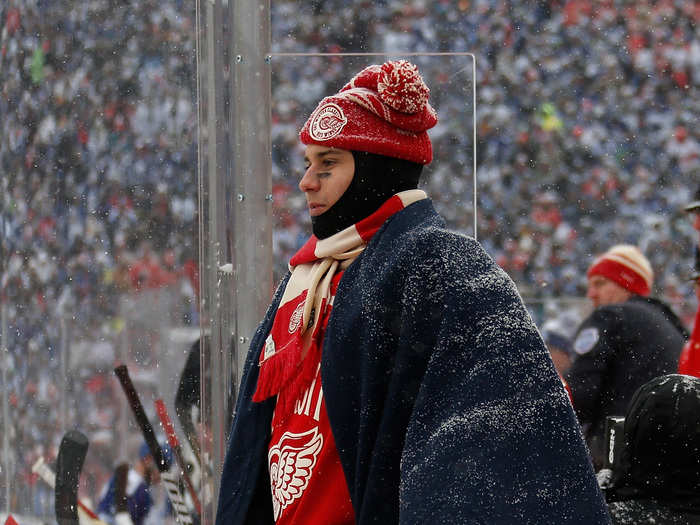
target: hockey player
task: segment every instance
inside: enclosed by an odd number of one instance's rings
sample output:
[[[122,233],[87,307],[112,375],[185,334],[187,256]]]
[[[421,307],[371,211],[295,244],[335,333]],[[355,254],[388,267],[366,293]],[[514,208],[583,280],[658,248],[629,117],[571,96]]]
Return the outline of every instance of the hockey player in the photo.
[[[402,60],[366,67],[336,94],[322,99],[300,132],[307,168],[299,183],[311,215],[313,236],[290,260],[289,269],[251,343],[239,394],[221,481],[216,524],[485,523],[607,523],[607,513],[570,404],[541,339],[523,305],[514,284],[473,239],[449,232],[424,192],[417,189],[423,166],[432,160],[432,147],[427,132],[438,120],[428,101],[429,91],[415,65]]]

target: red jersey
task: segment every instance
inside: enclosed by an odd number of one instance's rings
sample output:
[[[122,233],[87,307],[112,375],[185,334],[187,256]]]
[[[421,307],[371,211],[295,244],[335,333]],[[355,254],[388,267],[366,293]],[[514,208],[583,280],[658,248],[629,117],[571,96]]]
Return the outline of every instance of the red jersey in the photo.
[[[272,424],[272,431],[268,452],[268,465],[270,476],[275,524],[317,524],[339,525],[356,523],[347,485],[335,444],[326,410],[320,372],[320,353],[317,353],[316,374],[310,385],[293,403],[292,414],[286,414],[278,408],[291,405],[283,397],[291,394],[289,389],[283,389],[280,393]],[[342,272],[334,276],[330,291],[334,297]],[[323,325],[318,343],[322,345],[323,333],[329,316],[325,314],[322,318]],[[305,296],[299,296],[301,305]]]
[[[259,359],[259,377],[253,401],[258,402],[277,396],[268,451],[268,465],[270,475],[274,517],[277,524],[299,524],[318,523],[339,525],[354,523],[354,511],[327,414],[321,385],[320,364],[325,332],[343,271],[361,252],[386,219],[409,204],[425,198],[425,193],[419,190],[409,190],[393,196],[371,215],[334,235],[320,240],[313,236],[290,260],[291,275],[286,285]]]

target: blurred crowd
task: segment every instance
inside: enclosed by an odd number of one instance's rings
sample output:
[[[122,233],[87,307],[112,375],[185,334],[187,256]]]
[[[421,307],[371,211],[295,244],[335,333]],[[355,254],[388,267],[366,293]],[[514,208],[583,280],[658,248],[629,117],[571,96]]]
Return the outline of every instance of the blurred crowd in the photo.
[[[383,52],[387,53],[474,52],[476,57],[479,241],[516,282],[524,298],[537,302],[585,295],[585,270],[591,256],[604,250],[611,242],[637,244],[649,258],[657,275],[654,294],[665,297],[688,324],[693,314],[692,288],[684,278],[691,266],[693,231],[682,211],[700,174],[700,133],[696,124],[700,113],[700,41],[697,30],[700,8],[694,0],[626,1],[557,0],[536,2],[445,0],[400,2],[394,0],[324,1],[271,0],[273,53]],[[60,318],[66,318],[85,334],[111,336],[120,329],[120,298],[163,287],[176,290],[177,301],[188,304],[180,324],[197,324],[197,145],[195,3],[181,0],[96,0],[66,3],[55,0],[5,0],[0,6],[0,208],[2,288],[10,366],[5,390],[11,399],[12,437],[19,478],[34,483],[29,467],[38,454],[54,455],[61,426],[55,404],[62,391]],[[272,133],[275,277],[285,271],[287,261],[309,232],[303,198],[296,187],[302,166],[296,132],[328,87],[347,75],[343,61],[316,59],[274,61]],[[452,120],[448,115],[462,113],[471,91],[457,84],[434,102],[443,120],[432,135],[437,162],[426,170],[426,189],[453,228],[472,235],[472,119]],[[103,370],[93,367],[76,371],[77,391],[85,391],[83,417],[110,425],[110,389]],[[423,76],[450,84],[440,60],[420,59]]]
[[[692,230],[680,207],[689,200],[700,166],[700,137],[695,123],[700,112],[700,42],[697,31],[700,9],[694,1],[558,1],[527,3],[499,1],[404,1],[355,2],[327,1],[299,5],[295,1],[273,2],[274,52],[287,52],[475,52],[477,73],[477,146],[479,190],[479,238],[492,256],[509,272],[526,298],[584,295],[586,259],[604,250],[609,241],[637,243],[650,258],[657,274],[655,294],[664,295],[682,311],[683,298],[692,296],[692,289],[683,279],[691,265]],[[468,122],[432,133],[437,160],[428,171],[427,189],[452,227],[471,235],[471,182],[456,179],[470,163],[471,133]],[[309,61],[299,91],[315,102],[326,90],[323,82],[336,79],[333,64]],[[295,242],[289,243],[289,224],[304,223],[303,209],[292,220],[285,214],[276,234],[292,252]],[[273,133],[273,145],[293,149],[296,138],[293,125]],[[294,194],[296,183],[284,171],[276,174],[276,195]],[[421,72],[433,83],[440,78],[441,60],[435,59],[435,66],[421,64]],[[455,110],[455,99],[434,103],[443,120]],[[309,110],[301,99],[297,121],[303,122]],[[273,98],[284,100],[289,87],[281,85]],[[692,309],[681,312],[688,320]]]
[[[119,298],[165,287],[175,290],[176,301],[189,303],[179,324],[196,324],[197,248],[193,232],[197,222],[194,3],[184,2],[117,2],[101,0],[67,3],[50,0],[9,0],[0,6],[0,118],[0,172],[2,289],[6,326],[5,341],[10,351],[6,367],[11,423],[7,425],[16,463],[16,505],[38,515],[45,515],[52,500],[29,469],[40,454],[54,460],[62,431],[77,426],[98,442],[100,431],[114,426],[120,392],[114,392],[109,378],[113,362],[108,359],[76,359],[78,341],[89,340],[92,357],[125,327]],[[103,477],[111,473],[115,452],[107,447],[103,467],[91,487],[99,489]],[[142,349],[135,359],[151,366]],[[73,361],[60,353],[73,346]],[[60,411],[63,396],[71,410]]]

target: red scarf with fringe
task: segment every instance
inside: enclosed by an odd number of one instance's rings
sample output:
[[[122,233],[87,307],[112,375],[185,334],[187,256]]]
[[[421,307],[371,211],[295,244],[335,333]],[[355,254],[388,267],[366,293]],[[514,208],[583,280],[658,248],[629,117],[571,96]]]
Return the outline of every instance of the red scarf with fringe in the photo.
[[[408,190],[392,196],[376,212],[355,224],[321,241],[313,235],[292,258],[289,264],[291,274],[274,319],[271,331],[266,340],[259,362],[260,372],[253,401],[260,402],[280,393],[275,411],[275,420],[291,413],[294,403],[314,379],[320,362],[323,338],[332,307],[335,294],[342,273],[364,249],[369,241],[387,219],[413,202],[426,198],[426,194],[421,190]]]

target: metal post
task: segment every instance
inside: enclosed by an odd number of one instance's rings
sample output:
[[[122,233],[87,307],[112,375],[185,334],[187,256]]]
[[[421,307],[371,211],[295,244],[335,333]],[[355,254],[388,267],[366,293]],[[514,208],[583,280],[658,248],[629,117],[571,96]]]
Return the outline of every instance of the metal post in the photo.
[[[224,105],[225,81],[223,76],[225,47],[223,26],[225,9],[221,2],[207,5],[207,93],[208,167],[207,174],[209,194],[208,201],[208,275],[210,338],[210,355],[207,361],[211,386],[208,390],[202,381],[201,405],[203,413],[209,409],[209,419],[206,426],[210,430],[209,457],[213,464],[211,484],[212,490],[211,518],[214,519],[220,483],[221,466],[224,459],[227,429],[225,424],[226,404],[231,386],[231,356],[229,345],[233,328],[233,313],[230,309],[229,291],[223,288],[221,276],[223,267],[230,263],[230,251],[228,231],[231,220],[227,203],[230,191],[230,160],[227,156],[226,137],[226,122]],[[201,377],[205,377],[206,368],[202,367]]]
[[[271,141],[270,137],[271,103],[271,78],[269,54],[270,44],[270,0],[252,2],[234,2],[232,13],[232,68],[233,73],[231,125],[233,142],[234,194],[234,260],[236,331],[236,377],[240,378],[250,338],[263,315],[272,293]]]
[[[251,335],[263,315],[272,292],[270,110],[270,66],[267,60],[270,44],[270,0],[252,1],[197,0],[197,66],[199,126],[199,157],[200,260],[202,336],[210,336],[209,353],[202,352],[200,362],[201,378],[209,377],[209,382],[202,380],[201,401],[203,426],[211,441],[202,440],[203,455],[212,468],[203,470],[203,487],[208,496],[202,518],[203,525],[213,522],[232,409],[230,405],[236,392]]]
[[[60,403],[61,423],[61,435],[65,434],[67,426],[68,410],[69,376],[68,378],[70,353],[69,345],[68,324],[65,316],[62,314],[59,320],[61,358],[62,390]]]
[[[224,27],[231,2],[227,5],[221,0],[197,0],[197,57],[198,135],[200,303],[201,337],[209,337],[210,345],[201,345],[200,362],[200,398],[202,429],[200,437],[202,464],[201,497],[203,504],[201,523],[207,525],[214,522],[227,435],[226,414],[231,410],[227,403],[232,389],[232,359],[230,347],[234,323],[230,282],[232,249],[230,232],[230,190],[231,186],[229,149],[226,143],[228,122],[224,105],[224,96],[229,76],[225,76],[224,57],[229,45],[224,40]]]
[[[9,357],[9,352],[7,340],[7,332],[8,324],[6,304],[4,298],[0,304],[0,354],[2,358],[2,379],[3,405],[2,409],[3,415],[3,460],[1,463],[4,469],[6,513],[11,514],[10,496],[11,468],[12,460],[9,447],[9,433],[12,427],[10,423],[8,399],[9,391],[7,379],[7,372],[10,368]]]

